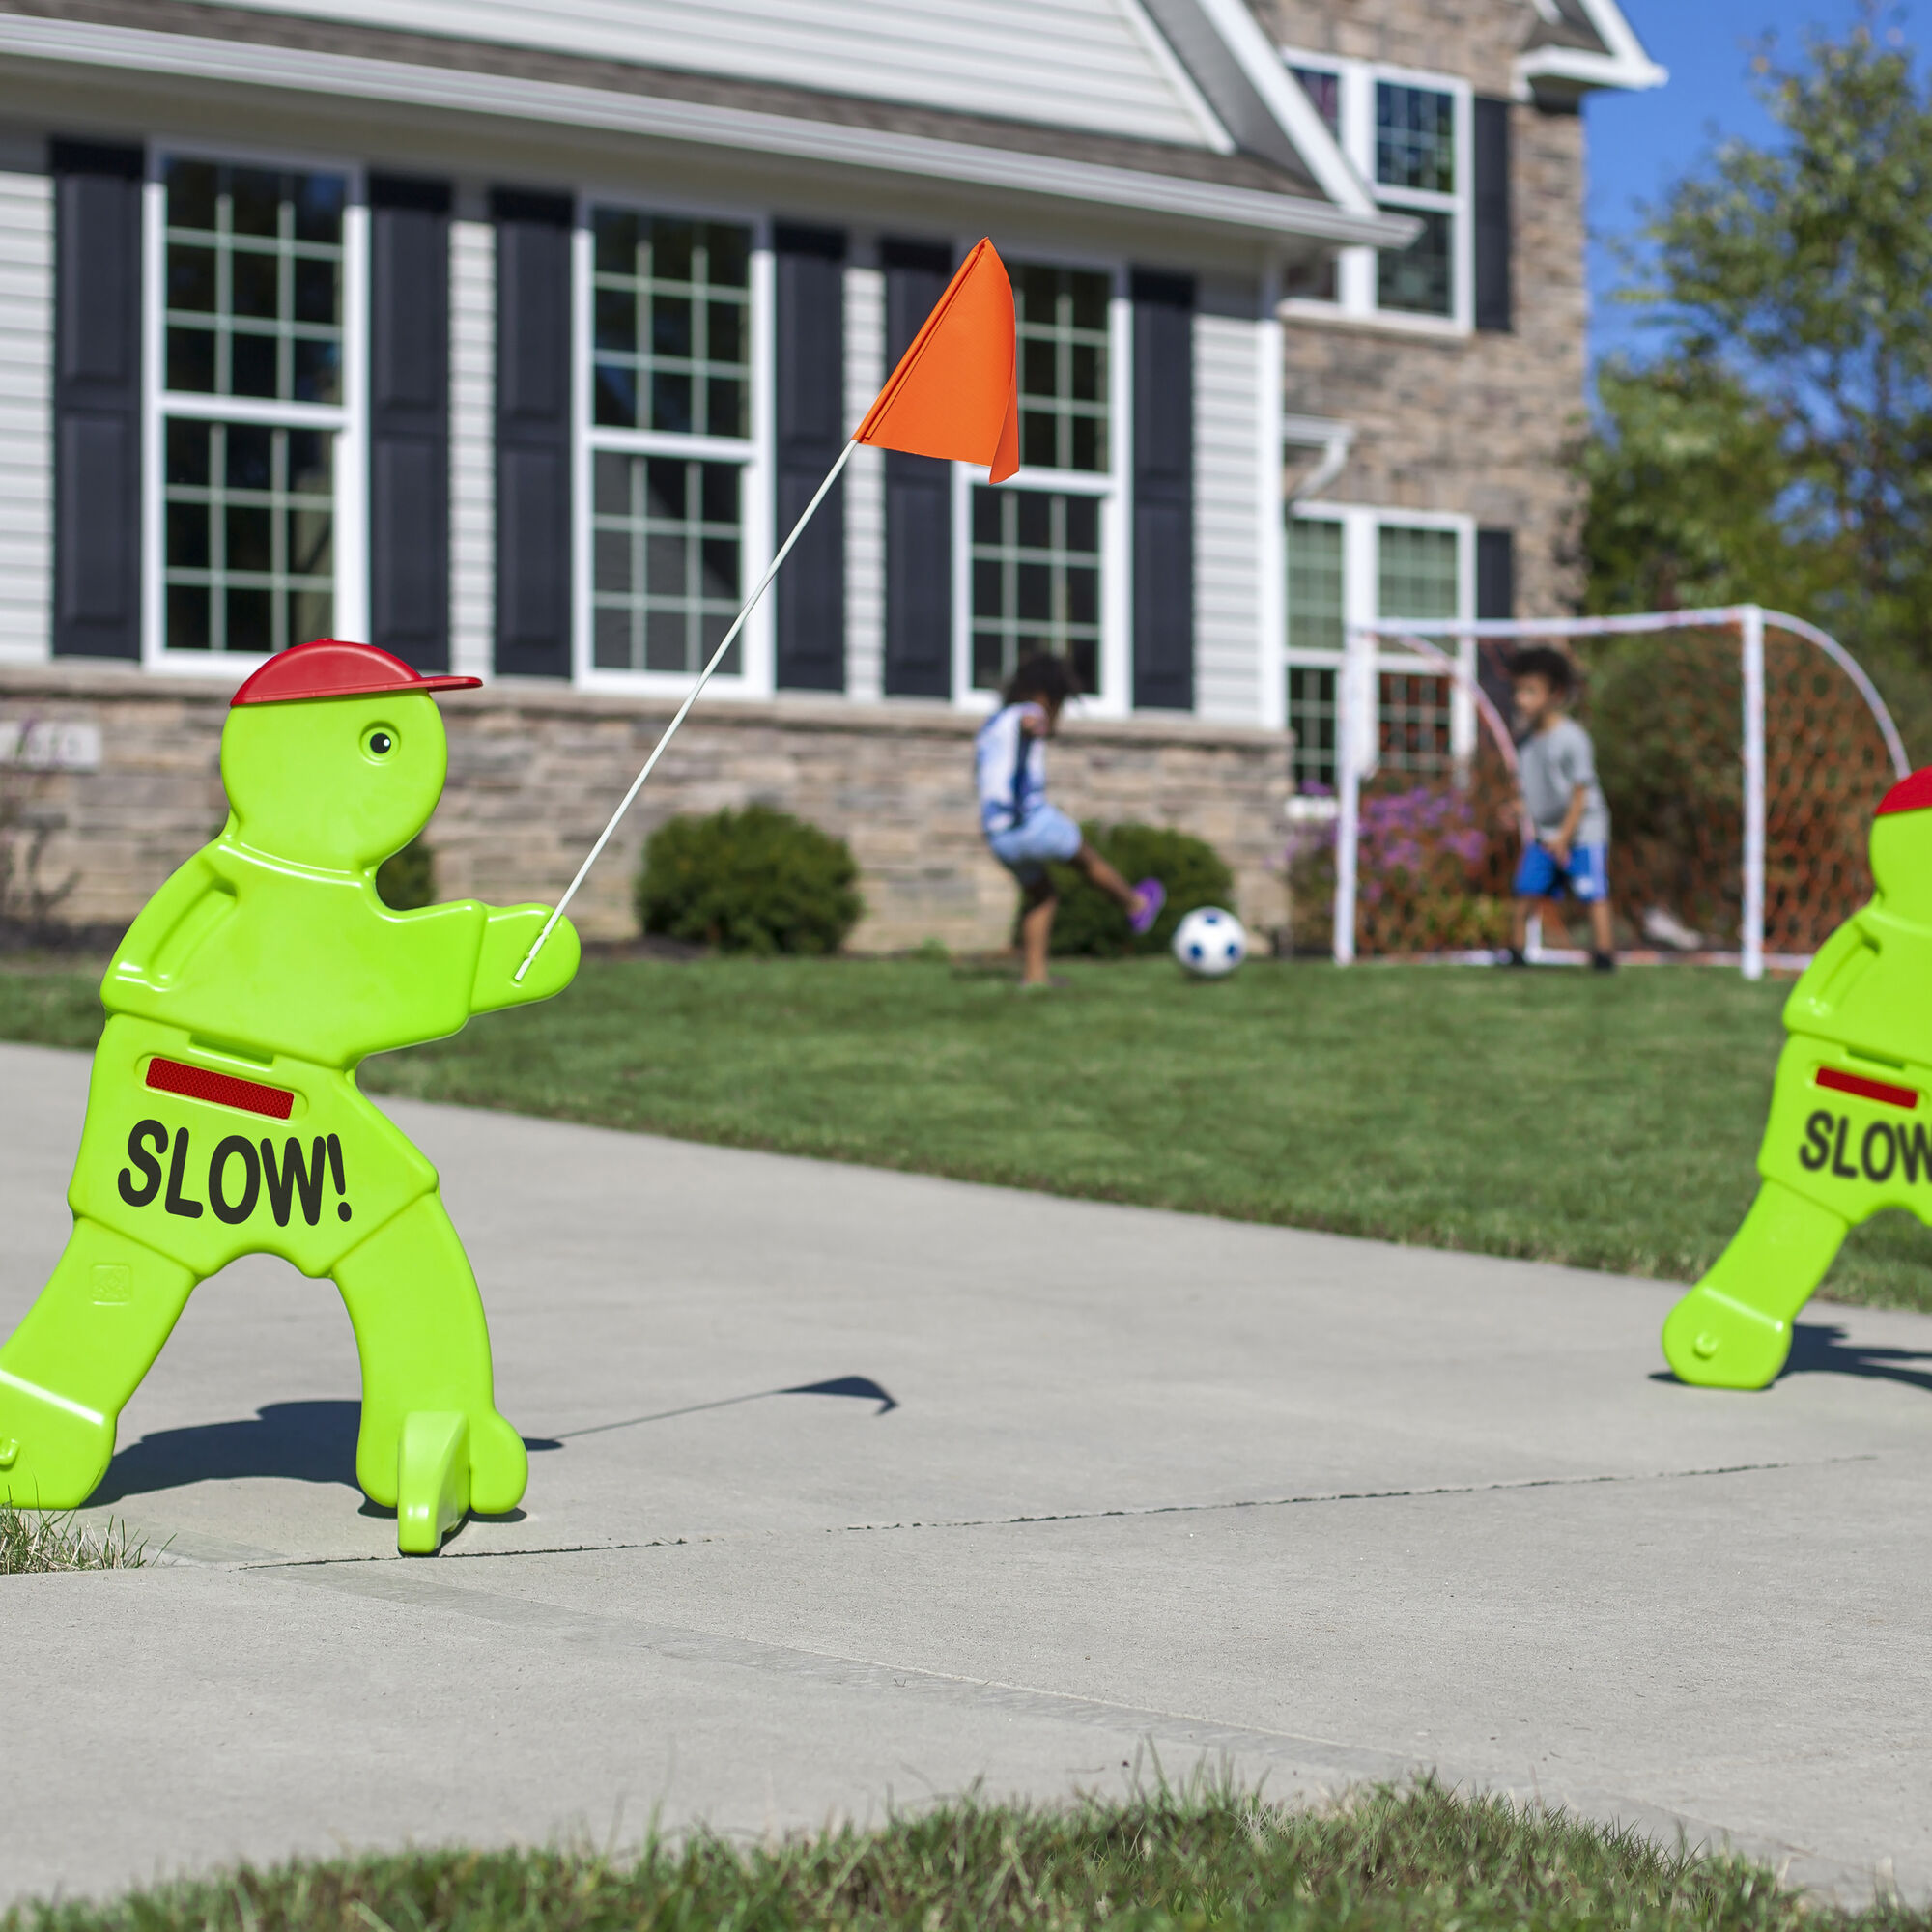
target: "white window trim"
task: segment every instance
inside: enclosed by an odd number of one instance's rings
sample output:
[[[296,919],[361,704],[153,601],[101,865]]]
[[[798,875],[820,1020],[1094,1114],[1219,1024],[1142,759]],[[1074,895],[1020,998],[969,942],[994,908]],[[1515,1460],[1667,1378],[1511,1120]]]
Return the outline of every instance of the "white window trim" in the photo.
[[[592,463],[598,449],[737,463],[741,469],[741,601],[759,581],[775,550],[775,273],[770,216],[762,210],[640,195],[633,185],[583,188],[577,197],[572,238],[573,684],[593,691],[682,697],[691,690],[697,670],[671,672],[598,668],[594,663]],[[743,440],[596,426],[592,420],[594,354],[593,246],[590,214],[593,206],[748,226],[752,236],[750,262],[750,435]],[[775,695],[775,600],[769,590],[747,619],[739,639],[742,671],[717,674],[706,687],[706,696],[758,700]]]
[[[368,406],[368,216],[365,170],[344,157],[293,150],[253,149],[185,137],[156,137],[148,143],[143,185],[141,551],[141,662],[145,668],[190,673],[236,685],[267,660],[252,652],[167,649],[164,640],[164,422],[170,416],[322,428],[333,433],[333,636],[359,640],[368,636],[367,437]],[[343,403],[331,406],[193,394],[172,395],[163,391],[166,192],[160,163],[169,155],[228,163],[337,174],[348,182],[343,229]]]
[[[1339,524],[1343,530],[1343,621],[1348,628],[1400,621],[1410,613],[1378,611],[1379,533],[1385,527],[1448,530],[1457,536],[1458,623],[1475,618],[1476,519],[1466,514],[1411,510],[1327,501],[1290,504],[1284,521],[1284,584],[1286,574],[1285,536],[1287,519]],[[1476,673],[1476,639],[1467,636],[1458,641],[1456,656],[1463,674],[1450,694],[1450,753],[1456,760],[1472,756],[1477,746],[1477,716],[1469,686]],[[1346,653],[1340,650],[1291,647],[1287,641],[1287,609],[1284,603],[1278,682],[1285,687],[1289,668],[1300,666],[1341,670]],[[1376,672],[1445,676],[1439,665],[1413,652],[1378,645]],[[1441,623],[1436,619],[1416,619],[1418,625]],[[1378,681],[1370,688],[1378,696]]]
[[[1279,305],[1284,316],[1314,321],[1339,321],[1414,334],[1462,336],[1474,332],[1474,277],[1473,89],[1468,81],[1445,74],[1285,46],[1279,50],[1286,68],[1308,67],[1338,74],[1340,86],[1340,147],[1370,187],[1378,206],[1395,213],[1443,212],[1452,213],[1452,313],[1445,318],[1378,307],[1375,301],[1376,249],[1360,246],[1343,248],[1337,255],[1337,300],[1292,296]],[[1381,81],[1450,94],[1454,99],[1456,192],[1450,195],[1380,185],[1375,179],[1375,88]]]
[[[1024,467],[998,487],[1092,496],[1100,499],[1100,694],[1075,700],[1075,715],[1119,719],[1131,714],[1131,560],[1129,516],[1132,483],[1132,312],[1126,266],[1119,260],[1083,257],[1048,242],[1036,247],[1012,241],[1002,248],[1010,260],[1106,272],[1113,279],[1109,307],[1109,468],[1095,472]],[[972,489],[985,481],[984,471],[970,465],[953,464],[953,703],[975,714],[991,712],[998,704],[998,694],[972,686]]]

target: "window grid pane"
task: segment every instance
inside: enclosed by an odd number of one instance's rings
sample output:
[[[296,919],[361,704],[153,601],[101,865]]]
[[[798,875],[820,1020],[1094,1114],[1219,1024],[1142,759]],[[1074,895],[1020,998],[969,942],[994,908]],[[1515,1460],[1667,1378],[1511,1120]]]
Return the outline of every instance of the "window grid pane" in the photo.
[[[598,668],[689,673],[700,668],[725,634],[742,599],[741,466],[605,451],[594,457],[593,515],[593,662]],[[719,668],[724,675],[741,673],[742,640],[735,641]]]
[[[176,419],[165,424],[164,533],[165,647],[173,649],[270,653],[332,630],[333,437],[324,431]]]
[[[1444,194],[1455,193],[1454,97],[1450,93],[1382,81],[1377,83],[1376,179],[1379,185]]]
[[[1288,719],[1294,733],[1293,773],[1297,790],[1333,789],[1336,782],[1336,670],[1325,667],[1293,666],[1288,672]]]
[[[1341,140],[1341,76],[1335,71],[1295,65],[1292,71],[1332,136]]]
[[[1389,618],[1455,618],[1459,613],[1459,543],[1455,531],[1386,525],[1378,532],[1378,613]]]
[[[743,439],[749,435],[750,373],[750,229],[730,224],[700,222],[602,208],[591,211],[593,240],[594,421],[601,426]]]
[[[1344,648],[1343,527],[1339,522],[1291,518],[1288,532],[1288,645],[1292,650],[1314,649],[1341,652]]]
[[[997,690],[1025,657],[1047,652],[1068,659],[1081,691],[1091,695],[1099,691],[1099,504],[1096,498],[977,486],[974,491],[972,563],[973,588],[973,687]]]
[[[1020,459],[1025,466],[1096,472],[1108,469],[1108,324],[1111,285],[1104,273],[1022,264],[1013,270],[1020,396]]]
[[[1379,675],[1378,703],[1380,760],[1383,769],[1437,776],[1449,766],[1450,737],[1449,681],[1445,677],[1431,673],[1412,674],[1384,672]]]
[[[173,391],[334,405],[342,400],[342,232],[348,182],[339,176],[168,157],[162,166],[165,188],[165,386]]]
[[[1447,317],[1454,313],[1453,218],[1448,213],[1383,204],[1391,212],[1419,219],[1423,226],[1415,241],[1402,250],[1378,250],[1377,257],[1377,302],[1381,309]]]

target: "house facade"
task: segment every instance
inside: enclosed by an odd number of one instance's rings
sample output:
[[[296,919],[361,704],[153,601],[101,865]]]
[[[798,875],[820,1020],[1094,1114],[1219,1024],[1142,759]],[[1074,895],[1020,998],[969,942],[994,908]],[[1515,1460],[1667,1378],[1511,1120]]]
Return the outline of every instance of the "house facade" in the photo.
[[[212,753],[226,695],[264,654],[316,634],[368,638],[418,666],[481,675],[487,691],[450,703],[452,783],[432,834],[445,889],[529,897],[556,889],[973,241],[990,233],[1012,270],[1018,314],[1022,470],[997,490],[963,466],[860,450],[725,665],[623,848],[667,811],[766,797],[848,835],[867,872],[870,944],[997,940],[1010,896],[974,838],[965,740],[1021,654],[1065,652],[1088,692],[1055,779],[1074,809],[1186,824],[1224,847],[1263,925],[1284,797],[1332,777],[1333,675],[1347,620],[1557,610],[1571,593],[1565,446],[1582,409],[1582,94],[1660,80],[1610,0],[0,0],[0,761],[64,919],[122,920],[221,814]],[[1470,729],[1440,679],[1393,663],[1379,685],[1396,758],[1436,767]],[[627,929],[624,860],[584,904],[591,932]]]

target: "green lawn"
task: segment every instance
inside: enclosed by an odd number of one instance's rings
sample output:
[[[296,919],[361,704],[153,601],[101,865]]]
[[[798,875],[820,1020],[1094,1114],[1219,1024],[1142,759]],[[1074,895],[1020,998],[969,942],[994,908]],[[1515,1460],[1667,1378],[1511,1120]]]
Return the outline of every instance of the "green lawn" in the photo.
[[[0,1918],[0,1932],[764,1932],[839,1927],[841,1932],[983,1932],[983,1928],[1268,1928],[1273,1932],[1577,1932],[1612,1925],[1633,1932],[1897,1932],[1928,1925],[1925,1915],[1886,1906],[1846,1914],[1780,1892],[1771,1872],[1735,1860],[1694,1860],[1568,1819],[1487,1800],[1469,1803],[1428,1784],[1409,1793],[1367,1792],[1336,1811],[1291,1813],[1226,1792],[1049,1811],[961,1803],[867,1833],[846,1832],[742,1851],[711,1835],[647,1850],[632,1863],[555,1852],[435,1851],[278,1867],[157,1888],[107,1904],[27,1905]]]
[[[1747,1205],[1786,988],[1711,970],[1629,968],[1615,976],[1254,961],[1226,983],[1188,982],[1166,960],[1060,964],[1069,983],[1048,996],[1020,997],[1006,972],[918,958],[892,960],[588,960],[569,992],[547,1006],[477,1019],[455,1039],[367,1063],[368,1089],[1128,1202],[1688,1280],[1714,1259]],[[1856,1233],[1828,1286],[1838,1298],[1932,1308],[1932,1235],[1892,1214]],[[0,1036],[88,1045],[99,1027],[95,971],[22,968],[0,973]]]

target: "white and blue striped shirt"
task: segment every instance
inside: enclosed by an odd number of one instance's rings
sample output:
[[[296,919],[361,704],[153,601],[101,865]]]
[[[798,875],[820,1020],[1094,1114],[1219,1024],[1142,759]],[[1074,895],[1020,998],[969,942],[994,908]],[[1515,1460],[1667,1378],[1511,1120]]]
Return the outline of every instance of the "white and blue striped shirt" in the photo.
[[[989,837],[1020,825],[1045,797],[1045,745],[1043,736],[1027,734],[1022,728],[1021,719],[1027,715],[1043,724],[1045,713],[1038,703],[1009,704],[990,717],[976,738],[976,766],[982,828]]]

